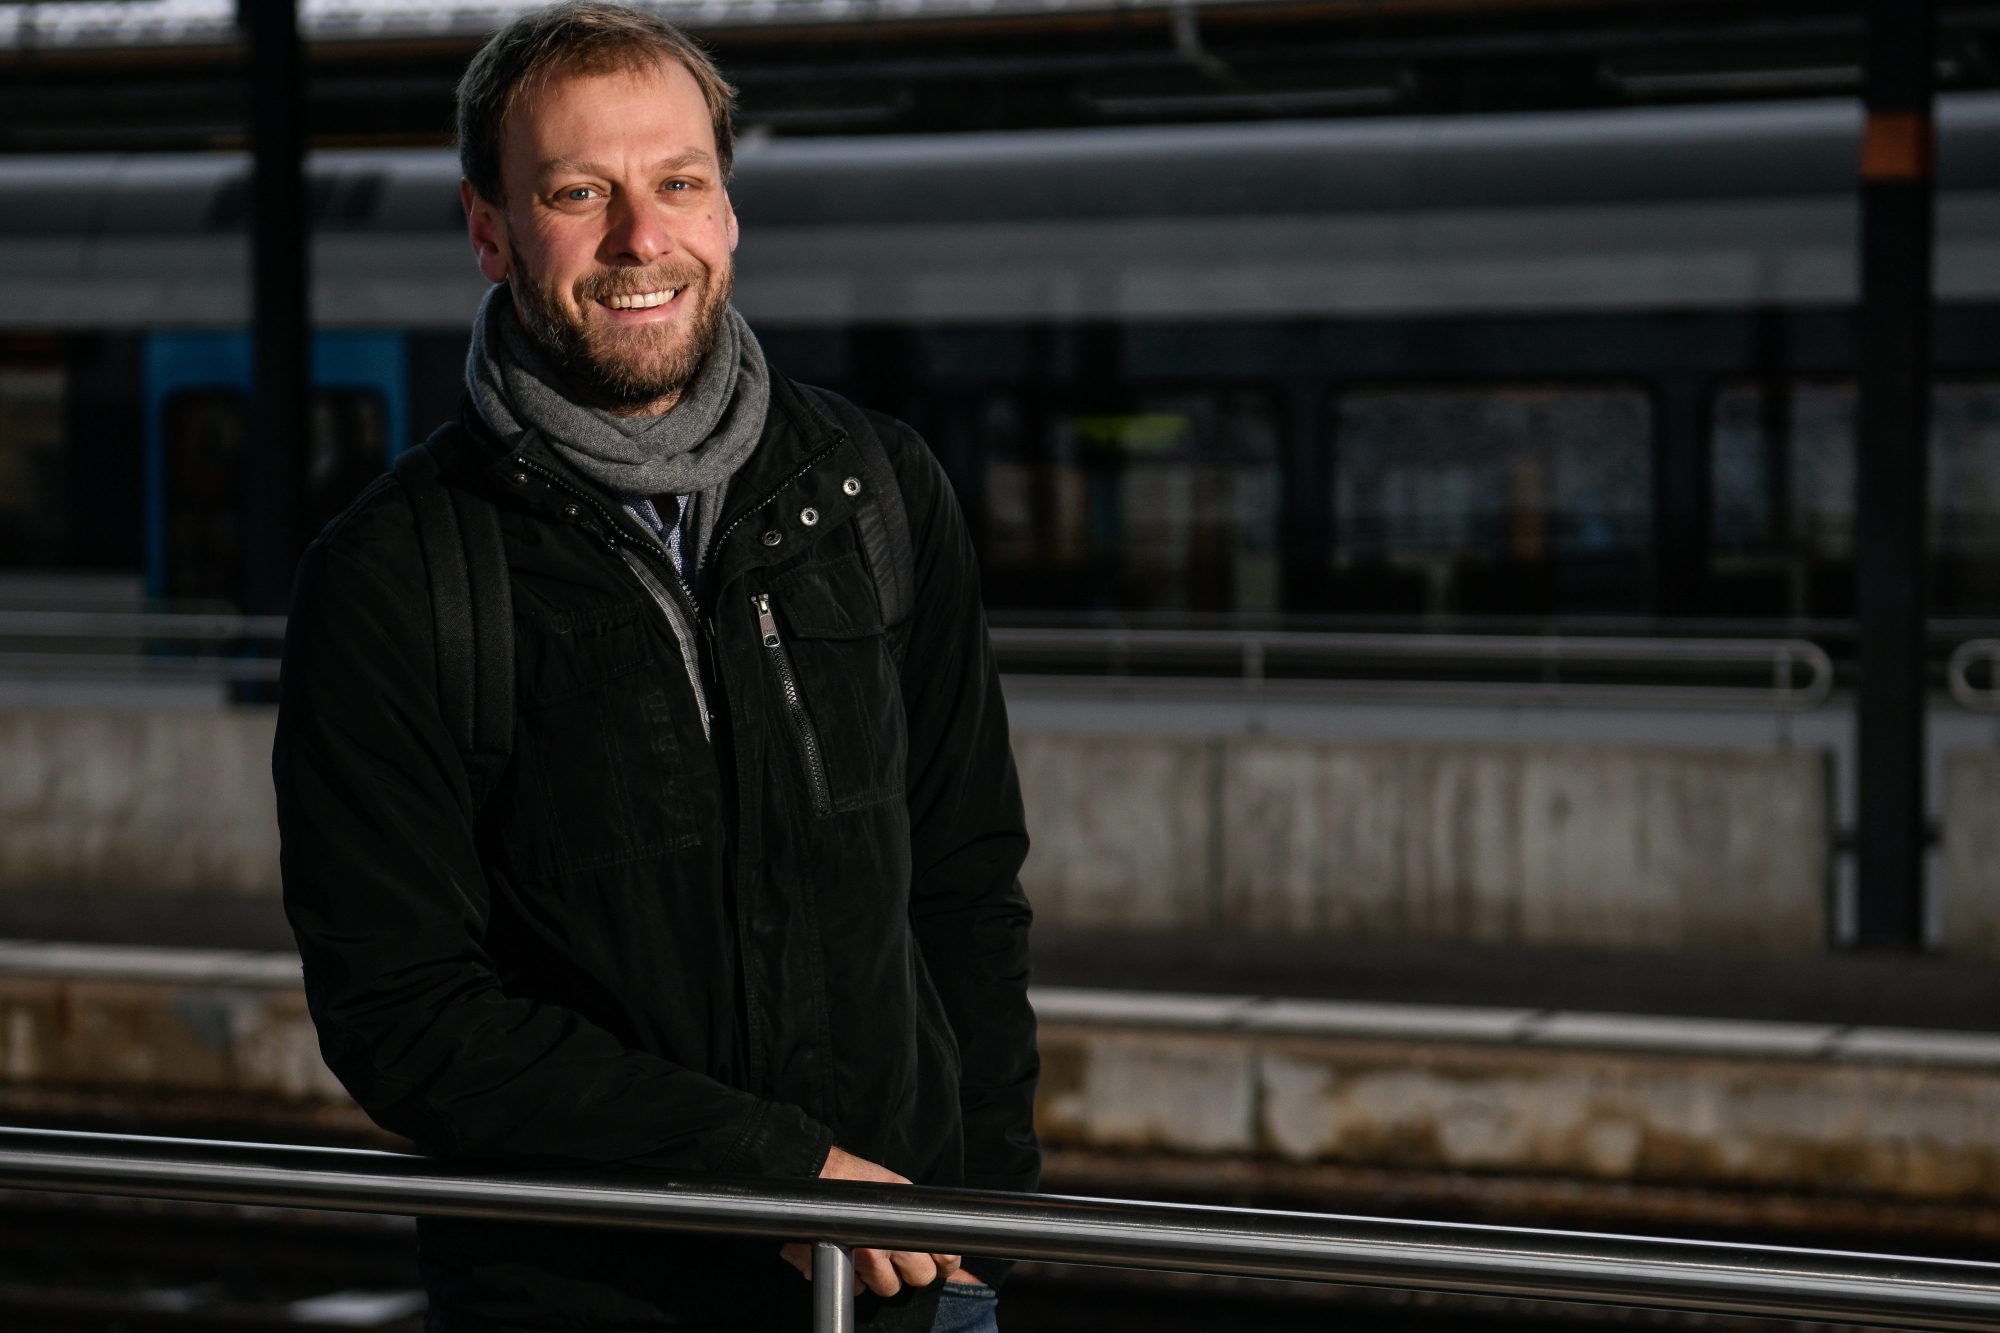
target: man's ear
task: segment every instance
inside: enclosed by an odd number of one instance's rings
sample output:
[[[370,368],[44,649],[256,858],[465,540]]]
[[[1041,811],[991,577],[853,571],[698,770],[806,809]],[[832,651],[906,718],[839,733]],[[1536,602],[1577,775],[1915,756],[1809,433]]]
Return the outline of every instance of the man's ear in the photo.
[[[504,212],[479,194],[469,181],[461,179],[461,202],[466,214],[469,235],[480,270],[489,282],[499,283],[507,279],[510,267]]]
[[[737,219],[732,204],[725,194],[725,206],[727,213],[727,225],[729,248],[732,253],[736,250],[739,237],[739,231]]]

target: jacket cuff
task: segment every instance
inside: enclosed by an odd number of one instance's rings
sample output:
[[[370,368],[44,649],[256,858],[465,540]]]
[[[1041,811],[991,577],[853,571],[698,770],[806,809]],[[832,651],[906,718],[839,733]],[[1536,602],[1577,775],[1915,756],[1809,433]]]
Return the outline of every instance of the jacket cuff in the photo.
[[[961,1257],[961,1266],[993,1290],[998,1291],[1016,1266],[1018,1261],[988,1256],[965,1255]]]
[[[835,1142],[833,1132],[794,1106],[764,1100],[722,1167],[723,1172],[806,1179],[817,1178]]]

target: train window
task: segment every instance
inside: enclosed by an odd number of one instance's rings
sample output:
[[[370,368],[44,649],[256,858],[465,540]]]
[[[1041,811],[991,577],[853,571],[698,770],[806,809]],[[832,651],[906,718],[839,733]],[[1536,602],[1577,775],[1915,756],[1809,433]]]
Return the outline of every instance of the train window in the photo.
[[[172,396],[165,405],[167,597],[186,608],[238,606],[246,575],[244,518],[246,498],[247,398],[236,390],[185,391]],[[309,403],[307,444],[301,480],[301,537],[310,539],[387,466],[387,407],[382,395],[371,389],[325,388],[316,390]]]
[[[1338,609],[1395,612],[1515,614],[1640,610],[1646,597],[1645,564],[1651,541],[1651,401],[1635,387],[1527,386],[1359,390],[1338,395],[1331,406],[1334,453],[1334,604]]]
[[[167,400],[164,411],[165,473],[165,595],[176,610],[239,608],[246,579],[244,518],[247,493],[244,467],[247,431],[246,396],[232,389],[177,392]]]
[[[1852,383],[1799,382],[1775,411],[1758,384],[1727,385],[1715,398],[1712,449],[1716,597],[1719,609],[1769,614],[1838,615],[1851,614],[1855,509],[1856,394]],[[1934,387],[1930,462],[1930,529],[1936,611],[1947,616],[2000,614],[2000,382],[1945,382]]]
[[[0,368],[0,565],[19,568],[45,567],[58,563],[64,553],[67,507],[65,496],[66,448],[64,413],[66,375],[56,367]]]
[[[388,408],[383,396],[373,389],[319,389],[312,397],[302,499],[303,510],[302,535],[310,538],[339,515],[369,482],[382,474],[387,464]]]
[[[1279,424],[1274,395],[1258,387],[1139,390],[1121,409],[1032,412],[1015,396],[998,396],[982,405],[978,431],[984,459],[984,557],[989,599],[996,607],[1174,612],[1266,611],[1278,607]]]

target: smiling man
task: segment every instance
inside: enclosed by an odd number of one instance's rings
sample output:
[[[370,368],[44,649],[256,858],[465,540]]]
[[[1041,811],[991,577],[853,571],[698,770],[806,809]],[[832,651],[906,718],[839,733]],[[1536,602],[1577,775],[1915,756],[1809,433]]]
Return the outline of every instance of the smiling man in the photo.
[[[474,252],[492,288],[475,321],[462,412],[323,532],[302,563],[288,636],[276,755],[285,893],[326,1061],[375,1121],[435,1154],[503,1163],[1033,1189],[1034,1022],[1026,1000],[1028,907],[1015,878],[1027,848],[1020,799],[965,526],[943,474],[910,428],[776,373],[730,300],[737,226],[729,197],[732,91],[697,47],[650,15],[585,3],[520,18],[480,51],[459,89],[463,199]],[[435,1330],[805,1329],[809,1321],[804,1248],[767,1242],[426,1219],[418,1230]],[[1001,1262],[939,1254],[860,1251],[861,1320],[883,1330],[991,1329]]]

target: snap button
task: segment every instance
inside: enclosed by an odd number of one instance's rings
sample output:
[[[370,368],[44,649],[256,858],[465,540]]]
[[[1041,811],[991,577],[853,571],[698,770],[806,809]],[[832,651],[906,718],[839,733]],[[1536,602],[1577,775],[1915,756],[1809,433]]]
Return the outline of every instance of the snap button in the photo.
[[[769,530],[762,534],[762,543],[768,547],[774,547],[782,541],[782,534],[775,530]]]
[[[564,517],[573,519],[579,516],[580,510],[579,506],[573,504],[569,504],[564,506],[561,512]]]
[[[515,472],[512,476],[512,481],[517,485],[525,485],[528,480],[528,475],[524,472]]]
[[[799,517],[802,524],[809,527],[815,525],[819,519],[819,514],[816,508],[809,507],[802,510]]]
[[[850,497],[857,496],[862,489],[860,479],[850,476],[843,481],[842,486],[843,493]]]

